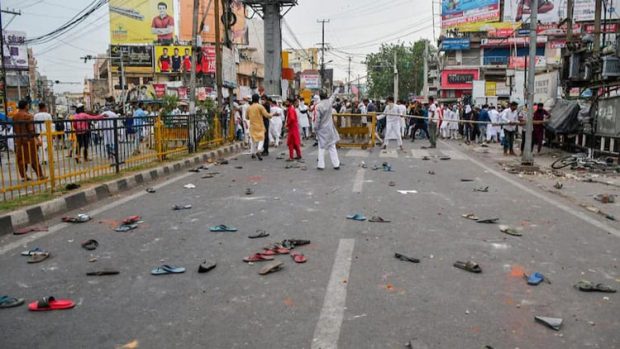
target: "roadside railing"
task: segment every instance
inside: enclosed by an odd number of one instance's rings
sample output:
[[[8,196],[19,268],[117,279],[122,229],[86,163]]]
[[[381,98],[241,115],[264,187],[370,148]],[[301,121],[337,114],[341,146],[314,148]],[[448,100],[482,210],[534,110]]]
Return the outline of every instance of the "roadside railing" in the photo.
[[[86,120],[63,120],[23,123],[0,123],[0,200],[7,201],[34,194],[47,192],[52,193],[70,184],[149,166],[156,162],[162,162],[196,150],[219,146],[234,140],[234,127],[228,120],[214,114],[196,114],[198,115],[150,116],[138,118],[104,118],[96,117]]]

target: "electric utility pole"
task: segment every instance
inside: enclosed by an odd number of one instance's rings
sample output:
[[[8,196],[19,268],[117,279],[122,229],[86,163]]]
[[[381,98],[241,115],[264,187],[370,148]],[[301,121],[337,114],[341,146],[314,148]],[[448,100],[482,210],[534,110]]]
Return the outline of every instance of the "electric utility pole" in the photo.
[[[198,21],[200,4],[200,0],[194,0],[193,6],[192,33],[192,50],[190,79],[189,94],[189,109],[188,124],[189,136],[188,149],[190,153],[195,151],[195,130],[193,126],[195,120],[196,108],[196,71],[197,51],[199,50],[198,29],[199,25]],[[215,16],[217,22],[217,16]]]
[[[531,0],[530,7],[531,11],[530,20],[529,55],[529,65],[527,107],[527,113],[525,129],[524,150],[522,154],[522,165],[530,166],[534,164],[533,160],[532,149],[533,116],[534,111],[534,107],[536,64],[537,32],[538,16],[538,0]]]
[[[351,65],[352,57],[348,57],[348,80],[347,78],[348,84],[348,89],[347,93],[350,94],[351,92]]]
[[[325,50],[325,23],[329,23],[331,21],[328,19],[323,19],[321,20],[317,20],[317,23],[321,23],[322,27],[322,31],[321,50],[321,65],[320,72],[321,84],[321,88],[322,90],[324,86],[325,74],[325,56],[324,58]]]
[[[399,81],[399,74],[397,64],[397,52],[398,51],[394,50],[394,64],[393,68],[394,72],[394,101],[398,100],[399,86],[398,87]]]

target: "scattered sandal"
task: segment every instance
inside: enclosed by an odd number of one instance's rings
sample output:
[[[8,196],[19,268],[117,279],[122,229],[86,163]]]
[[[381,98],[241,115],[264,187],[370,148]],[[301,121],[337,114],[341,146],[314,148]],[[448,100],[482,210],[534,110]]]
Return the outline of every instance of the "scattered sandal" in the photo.
[[[472,182],[475,180],[473,179],[463,178],[459,180],[462,182]]]
[[[156,190],[154,188],[150,187],[148,188],[146,188],[146,192],[149,193],[156,193]]]
[[[560,330],[563,320],[560,318],[556,318],[539,316],[535,316],[535,321],[543,324],[556,331]]]
[[[264,275],[282,270],[283,268],[284,263],[280,261],[274,261],[261,268],[259,272],[260,275]]]
[[[473,189],[474,192],[488,192],[489,187],[487,185],[486,187],[482,187],[476,188]]]
[[[294,251],[290,253],[290,254],[293,260],[297,263],[305,263],[307,260],[307,258],[302,254],[298,252]]]
[[[206,273],[212,270],[216,267],[216,265],[215,263],[211,264],[207,264],[207,263],[206,259],[204,262],[199,265],[198,269],[198,273]]]
[[[420,260],[416,258],[406,256],[399,253],[395,253],[394,257],[402,261],[404,261],[414,263],[420,263]]]
[[[117,232],[125,232],[136,229],[137,228],[137,224],[123,224],[114,229]]]
[[[589,281],[585,280],[581,280],[575,284],[574,287],[584,292],[597,292],[610,293],[614,293],[617,291],[610,286],[600,283],[595,284]]]
[[[17,229],[12,233],[15,235],[21,235],[26,234],[32,232],[39,232],[48,231],[48,227],[44,226],[29,226],[31,227],[26,227]]]
[[[213,226],[208,229],[212,232],[236,232],[238,229],[234,227],[230,227],[225,225],[216,225],[218,226]]]
[[[311,242],[310,240],[292,239],[286,239],[281,242],[282,246],[289,249],[294,249],[295,247],[310,244]]]
[[[367,221],[371,222],[380,223],[390,223],[391,221],[383,219],[382,217],[378,216],[373,216]]]
[[[463,216],[464,218],[472,220],[477,221],[479,220],[479,216],[478,218],[474,213],[468,213],[466,214],[462,214],[462,218]]]
[[[32,256],[36,254],[45,252],[44,250],[38,247],[36,247],[30,250],[21,252],[21,255],[24,256]]]
[[[99,245],[99,244],[96,240],[92,239],[91,239],[81,243],[81,245],[84,249],[89,250],[95,250]]]
[[[391,181],[387,184],[391,187],[393,187],[397,184],[393,181]]]
[[[260,253],[256,253],[256,254],[244,258],[243,261],[247,263],[253,262],[270,261],[274,259],[272,256],[265,255]]]
[[[45,260],[50,257],[50,253],[48,252],[40,252],[30,256],[30,259],[28,259],[27,263],[32,264],[41,262]]]
[[[23,304],[24,303],[24,299],[11,297],[9,296],[0,296],[0,309],[10,308],[19,306]]]
[[[499,225],[499,227],[500,231],[506,234],[514,236],[522,236],[522,234],[520,232],[513,228],[509,226],[505,225]]]
[[[475,221],[478,223],[483,223],[492,224],[497,222],[498,220],[499,222],[499,218],[497,218],[493,217],[495,218],[491,218],[479,219]]]
[[[66,299],[61,299],[57,300],[52,296],[44,297],[37,301],[30,303],[28,307],[30,311],[43,311],[60,310],[64,310],[74,308],[75,304],[72,300]]]
[[[250,188],[246,188],[245,194],[247,195],[251,195],[255,192]]]
[[[526,274],[523,275],[526,280],[527,280],[527,284],[530,285],[534,286],[539,285],[542,281],[546,280],[545,279],[544,275],[538,272],[535,272],[529,275],[529,276]]]
[[[361,214],[357,213],[355,214],[346,216],[347,219],[349,219],[357,221],[365,221],[366,219],[366,217]]]
[[[153,269],[151,272],[152,275],[156,275],[175,274],[184,273],[186,269],[183,267],[178,267],[170,265],[163,265],[161,266]]]
[[[124,219],[123,219],[122,223],[127,225],[136,223],[140,221],[141,219],[141,217],[137,215],[132,215],[134,216],[129,216]]]
[[[85,214],[79,214],[75,217],[63,217],[60,219],[64,222],[69,223],[82,223],[87,222],[91,220],[91,218],[89,215]]]
[[[454,267],[474,273],[481,273],[482,271],[479,265],[478,264],[471,261],[464,262],[460,261],[458,261],[453,264]]]
[[[248,238],[253,239],[268,237],[270,234],[263,230],[258,230],[257,229],[256,234],[248,236]]]
[[[185,210],[193,208],[191,204],[187,204],[182,206],[180,205],[174,205],[172,208],[172,210]]]

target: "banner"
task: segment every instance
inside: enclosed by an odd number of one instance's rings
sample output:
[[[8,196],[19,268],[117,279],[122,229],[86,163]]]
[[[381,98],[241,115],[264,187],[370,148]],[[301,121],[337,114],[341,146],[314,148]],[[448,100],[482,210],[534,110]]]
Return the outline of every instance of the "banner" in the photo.
[[[451,0],[442,0],[442,20],[441,27],[445,29],[448,28],[457,28],[464,24],[492,22],[500,20],[500,7],[499,0],[463,0],[459,1]]]
[[[161,44],[170,44],[174,41],[175,31],[173,0],[109,0],[110,18],[110,38],[111,44],[150,44],[154,43]]]
[[[301,84],[300,88],[303,89],[315,90],[320,88],[320,75],[318,74],[303,74],[300,76]]]
[[[155,46],[155,73],[189,73],[191,70],[191,46]]]
[[[28,58],[27,47],[24,43],[26,39],[26,33],[19,31],[2,31],[4,46],[4,56],[3,58],[5,69],[14,70],[28,70]]]
[[[456,69],[454,70],[443,70],[441,73],[441,89],[454,89],[459,90],[463,89],[468,90],[472,90],[473,86],[473,81],[479,79],[479,69]]]
[[[470,39],[468,38],[445,38],[441,43],[440,47],[440,51],[452,51],[469,50],[470,48]]]
[[[232,26],[233,42],[239,44],[248,45],[247,30],[247,26],[245,14],[245,7],[240,0],[232,0],[232,11],[234,15],[235,24]],[[204,18],[204,27],[201,36],[204,43],[215,43],[215,11],[213,1],[205,17],[209,1],[204,0],[200,2],[199,21]],[[179,39],[182,41],[191,41],[192,37],[193,11],[193,4],[194,0],[180,0],[180,27]],[[220,28],[222,32],[221,39],[224,40],[224,26],[220,20]],[[220,18],[224,12],[220,5]]]
[[[491,32],[497,30],[508,30],[513,31],[520,26],[516,24],[511,22],[495,22],[491,23],[471,23],[461,24],[458,28],[460,32]]]
[[[515,45],[522,47],[529,47],[529,37],[511,37],[507,38],[499,39],[501,38],[481,39],[480,47],[507,47]],[[537,46],[544,44],[549,40],[546,36],[537,36]]]
[[[525,22],[529,19],[531,12],[529,5],[530,1],[518,0],[504,0],[504,11],[503,22],[512,22],[521,23]],[[560,23],[560,12],[562,11],[561,7],[566,7],[565,1],[559,0],[548,0],[544,1],[539,1],[538,10],[538,22],[545,24],[546,23]]]
[[[529,57],[521,56],[510,56],[509,61],[508,68],[513,69],[525,69],[526,65],[526,62],[529,63],[529,59],[526,59]],[[546,57],[544,56],[536,56],[536,60],[535,64],[536,68],[542,68],[546,67]],[[528,67],[529,69],[529,65],[528,63]]]
[[[166,85],[164,84],[153,84],[153,88],[155,92],[155,96],[158,98],[163,98],[166,94]]]
[[[202,47],[199,61],[201,62],[200,67],[202,69],[196,69],[205,74],[214,74],[216,71],[216,53],[215,46],[208,45]]]
[[[594,21],[595,17],[595,0],[574,0],[573,15],[573,20],[576,22],[590,21]],[[616,8],[618,4],[614,0],[614,2],[607,1],[608,7],[607,11],[606,16],[608,20],[613,19],[611,20],[620,18],[618,11]],[[564,1],[564,5],[560,9],[560,18],[567,18],[567,11],[566,6]],[[601,10],[601,19],[605,18],[605,6],[603,6]]]
[[[485,84],[485,96],[496,96],[497,87],[497,83],[496,82],[492,82],[488,81]]]
[[[227,48],[228,47],[222,47],[222,75],[223,83],[224,87],[233,88],[237,88],[237,66],[235,58],[236,50]]]

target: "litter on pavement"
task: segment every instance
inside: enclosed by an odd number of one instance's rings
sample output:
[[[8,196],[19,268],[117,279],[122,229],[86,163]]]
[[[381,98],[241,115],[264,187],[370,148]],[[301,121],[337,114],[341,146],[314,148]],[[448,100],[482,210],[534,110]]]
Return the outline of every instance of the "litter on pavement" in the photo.
[[[522,236],[522,233],[521,233],[515,229],[507,225],[500,225],[498,226],[500,231],[506,234],[514,236]]]
[[[191,204],[187,204],[185,205],[174,205],[172,208],[172,210],[185,210],[193,208]]]
[[[616,196],[612,194],[598,194],[594,196],[594,198],[595,200],[600,202],[604,204],[613,203],[615,203],[615,200]]]
[[[481,273],[482,271],[481,267],[476,263],[471,261],[464,262],[462,261],[458,261],[453,264],[454,267],[467,271],[474,273]]]
[[[26,234],[32,232],[41,232],[48,231],[48,227],[46,226],[29,226],[31,227],[26,227],[17,229],[12,233],[15,235],[21,235]]]
[[[600,283],[595,284],[589,281],[585,280],[581,280],[575,284],[574,287],[584,292],[597,292],[610,293],[614,293],[617,291],[610,286]]]
[[[535,316],[535,321],[545,325],[550,328],[554,330],[559,331],[563,322],[563,319],[559,318],[548,317],[540,316]]]
[[[85,214],[78,214],[77,216],[73,217],[63,217],[60,219],[64,222],[71,223],[82,223],[87,222],[91,220],[91,218],[89,215]]]
[[[395,253],[394,257],[399,260],[414,263],[420,263],[420,261],[419,259],[407,256],[404,255],[399,253]]]
[[[197,187],[193,184],[190,183],[185,185],[184,184],[184,188],[189,189],[193,189]]]

